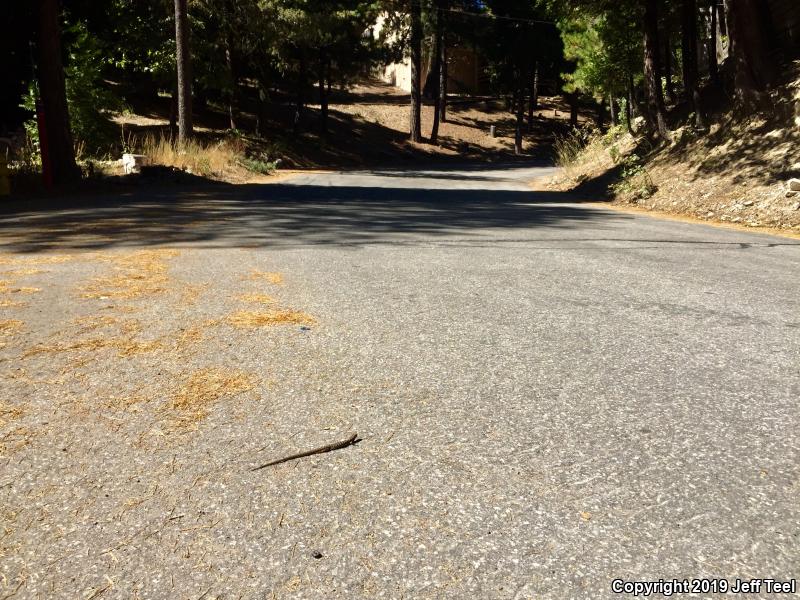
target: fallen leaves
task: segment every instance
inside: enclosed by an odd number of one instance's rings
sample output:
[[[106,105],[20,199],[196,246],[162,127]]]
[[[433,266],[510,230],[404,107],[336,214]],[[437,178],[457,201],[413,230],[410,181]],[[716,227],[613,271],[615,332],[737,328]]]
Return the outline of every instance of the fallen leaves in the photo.
[[[282,310],[281,309],[268,311],[239,311],[228,316],[226,322],[231,325],[238,328],[255,328],[286,324],[307,325],[315,324],[316,320],[310,315],[301,311],[289,310]]]
[[[40,274],[49,272],[48,271],[41,269],[23,268],[15,269],[7,270],[0,272],[0,275],[14,277],[28,276]]]
[[[3,400],[0,400],[0,428],[13,420],[19,419],[24,413],[24,411],[21,407],[12,405]]]
[[[255,388],[261,380],[251,373],[228,368],[210,367],[190,372],[177,385],[168,378],[187,357],[217,356],[216,329],[219,325],[245,329],[255,329],[283,325],[313,325],[317,320],[308,313],[279,306],[276,298],[257,289],[234,292],[235,299],[256,310],[240,310],[219,316],[218,295],[210,283],[174,280],[170,276],[170,259],[180,254],[174,249],[148,249],[126,253],[93,253],[86,257],[110,263],[110,271],[85,282],[77,293],[84,298],[110,299],[102,309],[115,309],[111,314],[105,310],[73,317],[49,337],[33,338],[31,346],[22,352],[21,359],[31,359],[31,366],[59,368],[61,377],[52,381],[62,386],[66,375],[109,383],[99,402],[85,403],[86,410],[97,410],[99,419],[114,418],[117,424],[124,420],[106,415],[110,412],[122,412],[126,420],[143,411],[159,416],[163,432],[192,430],[211,413],[215,404],[238,396]],[[122,314],[116,299],[135,299],[158,295],[170,291],[170,299],[152,299],[153,304],[137,304],[141,320]],[[283,282],[283,274],[253,270],[245,279],[278,285]],[[0,321],[0,332],[16,332],[24,325],[20,320]],[[160,322],[164,315],[180,313],[179,323]],[[12,275],[32,274],[36,270],[19,267]],[[157,358],[126,359],[157,351]],[[9,278],[0,282],[0,290],[8,290],[12,282]],[[113,383],[118,373],[125,373],[118,386]],[[157,402],[167,385],[166,401]],[[0,419],[12,414],[3,407]],[[218,332],[227,339],[232,331]]]
[[[247,294],[242,294],[236,297],[239,300],[245,302],[261,304],[271,304],[277,301],[274,298],[266,294],[258,293],[245,293]]]
[[[13,335],[23,328],[24,324],[22,321],[14,319],[7,319],[5,320],[0,320],[0,336],[8,336]]]
[[[33,439],[37,434],[36,430],[23,426],[18,426],[5,433],[0,436],[0,456],[4,456],[17,451],[30,444]]]
[[[0,308],[6,308],[17,307],[19,308],[27,306],[26,302],[17,301],[5,299],[0,298]]]
[[[22,354],[22,358],[27,358],[43,354],[50,354],[85,351],[94,352],[108,348],[116,350],[119,357],[128,357],[142,353],[152,352],[165,347],[161,339],[147,340],[137,339],[142,328],[140,323],[134,319],[119,321],[114,317],[102,315],[84,317],[74,320],[73,324],[79,328],[77,332],[66,331],[61,334],[67,338],[100,331],[98,335],[81,339],[63,339],[48,343],[40,343],[27,350]]]
[[[276,272],[265,272],[255,269],[245,278],[252,281],[266,280],[269,284],[281,285],[283,282],[283,274]]]
[[[201,283],[199,284],[185,284],[181,294],[181,304],[185,306],[195,306],[201,294],[209,287],[209,283]]]
[[[179,427],[189,426],[207,417],[210,412],[211,406],[222,399],[235,397],[254,388],[259,380],[252,374],[243,371],[218,368],[206,368],[195,371],[173,392],[168,408],[178,413],[177,417],[172,420],[172,425]]]
[[[9,294],[32,294],[41,291],[41,288],[31,287],[17,287],[12,285],[13,282],[9,280],[0,280],[0,294],[6,295]]]
[[[169,281],[168,274],[168,266],[165,260],[177,256],[180,252],[170,249],[161,249],[157,250],[146,250],[124,255],[101,256],[100,259],[112,262],[119,274],[110,276],[96,278],[83,288],[82,297],[97,299],[131,299],[158,294],[167,290]]]
[[[54,264],[58,264],[68,262],[73,259],[73,255],[64,254],[54,255],[32,256],[28,257],[5,254],[0,256],[0,265],[23,266]]]
[[[7,296],[13,294],[32,294],[40,292],[40,288],[28,286],[16,286],[16,278],[35,275],[49,272],[43,269],[27,268],[17,268],[5,270],[0,273],[3,279],[0,279],[0,296]],[[0,298],[0,307],[25,307],[27,303],[6,298]],[[21,263],[15,263],[14,260],[4,256],[0,256],[0,264],[21,264],[25,265],[30,264],[37,264],[30,261],[29,259]],[[37,260],[43,260],[42,257]]]
[[[117,349],[119,357],[129,357],[136,354],[154,351],[164,346],[158,340],[142,342],[127,338],[113,338],[97,337],[70,342],[63,342],[51,344],[39,344],[29,349],[23,353],[22,358],[27,358],[41,354],[70,352],[77,351],[96,351],[106,348]]]

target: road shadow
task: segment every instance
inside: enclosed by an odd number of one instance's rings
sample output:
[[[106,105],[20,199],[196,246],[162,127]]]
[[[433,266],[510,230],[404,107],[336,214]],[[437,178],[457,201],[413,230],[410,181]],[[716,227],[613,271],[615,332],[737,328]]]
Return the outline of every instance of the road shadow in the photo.
[[[278,247],[329,244],[355,246],[452,235],[481,235],[486,228],[574,228],[587,221],[606,221],[631,218],[594,208],[564,204],[575,197],[555,192],[509,191],[482,189],[434,189],[281,184],[247,185],[210,184],[201,186],[130,189],[107,195],[9,202],[0,207],[0,252],[25,252],[58,251],[189,244],[210,247]]]

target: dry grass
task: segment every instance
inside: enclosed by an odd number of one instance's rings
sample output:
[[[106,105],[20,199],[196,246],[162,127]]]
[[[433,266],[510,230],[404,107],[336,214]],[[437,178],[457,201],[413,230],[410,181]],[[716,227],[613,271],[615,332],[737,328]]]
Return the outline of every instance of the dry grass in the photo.
[[[254,375],[241,371],[217,368],[206,368],[194,372],[175,390],[169,404],[169,409],[179,412],[176,418],[171,421],[172,425],[179,427],[185,427],[190,426],[207,417],[212,406],[221,399],[230,399],[255,388],[259,380]]]
[[[137,405],[149,402],[149,398],[140,394],[134,394],[127,396],[113,396],[108,398],[104,405],[105,408],[127,412],[137,407]]]
[[[277,301],[274,298],[268,295],[259,293],[248,293],[237,296],[237,299],[244,302],[262,304],[271,304]]]
[[[165,137],[156,138],[151,136],[145,139],[142,144],[142,153],[146,155],[152,164],[170,166],[202,176],[218,176],[230,170],[236,169],[239,162],[244,156],[244,146],[240,141],[233,139],[224,140],[214,144],[206,145],[198,141],[191,141],[181,146]]]
[[[25,302],[4,299],[0,299],[0,308],[23,307],[27,306],[29,304]]]
[[[24,327],[24,323],[22,321],[14,319],[8,319],[4,320],[0,320],[0,336],[10,336],[15,334],[19,331]]]
[[[140,341],[129,339],[124,339],[122,340],[117,340],[113,346],[117,349],[119,357],[130,357],[139,354],[154,352],[164,348],[164,343],[160,340]]]
[[[601,174],[615,165],[615,158],[632,150],[635,142],[630,135],[618,128],[610,130],[605,134],[594,130],[580,129],[566,135],[557,138],[554,144],[554,149],[556,153],[556,165],[562,168],[562,172],[559,176],[561,183],[565,183],[567,188],[584,180]]]
[[[24,410],[21,407],[12,405],[3,400],[0,400],[0,428],[11,421],[19,419],[24,414]]]
[[[112,262],[116,270],[121,271],[118,275],[96,278],[83,288],[82,297],[100,299],[132,299],[161,293],[167,290],[169,279],[167,274],[168,268],[165,259],[177,256],[179,252],[175,250],[162,249],[141,251],[126,255],[101,257]]]
[[[43,354],[53,354],[82,351],[95,352],[107,348],[116,349],[119,357],[128,357],[138,354],[152,352],[164,347],[162,340],[139,341],[127,336],[118,336],[116,337],[97,337],[74,341],[60,342],[49,344],[38,344],[23,353],[21,358],[26,358]]]
[[[254,281],[261,281],[265,280],[269,283],[279,285],[283,284],[283,274],[276,272],[265,272],[255,269],[246,277],[247,280]]]
[[[219,320],[213,319],[208,319],[184,329],[181,329],[180,332],[174,339],[173,347],[175,351],[183,351],[200,343],[205,339],[205,329],[219,325]]]
[[[202,292],[206,290],[209,286],[208,282],[199,284],[185,284],[185,285],[181,292],[181,304],[188,306],[194,306],[197,302]]]
[[[284,324],[295,325],[316,323],[312,316],[299,311],[276,309],[274,297],[254,291],[236,296],[240,301],[249,303],[257,311],[240,311],[223,318],[191,321],[197,309],[186,308],[187,322],[169,327],[125,316],[115,311],[98,310],[77,317],[73,314],[53,336],[34,339],[21,358],[40,357],[27,363],[38,367],[48,364],[57,372],[62,367],[61,375],[78,373],[89,376],[107,368],[111,378],[128,357],[155,351],[157,369],[186,362],[187,352],[206,352],[214,346],[207,340],[214,332],[206,330],[223,323],[242,328],[254,328]],[[108,388],[96,402],[85,402],[86,411],[98,410],[109,415],[115,422],[124,423],[129,413],[154,412],[166,431],[172,430],[178,433],[193,429],[213,412],[214,406],[256,389],[261,380],[254,374],[229,368],[208,368],[188,372],[167,394],[167,401],[156,409],[157,386],[170,381],[156,374],[156,368],[137,363],[142,368],[141,377],[149,387],[131,390]],[[148,298],[168,292],[170,305],[180,311],[180,305],[191,306],[206,299],[201,294],[212,289],[209,284],[182,283],[170,277],[170,259],[178,255],[177,250],[153,249],[123,253],[99,253],[91,255],[91,259],[102,261],[105,267],[94,279],[84,281],[77,293],[84,298],[121,299]],[[38,269],[16,266],[6,271],[7,276],[0,286],[0,290],[10,293],[13,277],[36,273]],[[0,452],[5,452],[29,441],[30,437],[21,430],[6,439],[0,439]],[[248,278],[277,285],[283,282],[282,274],[254,270]],[[20,417],[20,410],[0,403],[0,425]],[[0,332],[14,332],[24,325],[20,320],[0,321]],[[101,303],[105,308],[113,308],[117,301]],[[165,302],[163,295],[151,301]]]
[[[80,328],[78,333],[85,333],[97,330],[98,329],[115,325],[119,322],[116,317],[105,315],[88,315],[90,316],[80,317],[73,320],[72,323]]]
[[[7,254],[5,255],[0,255],[0,265],[26,266],[52,264],[58,264],[70,261],[74,258],[70,255],[58,255],[27,257],[21,257]]]
[[[38,344],[23,353],[22,358],[26,358],[43,354],[53,354],[73,352],[94,352],[105,349],[116,350],[119,357],[129,357],[143,353],[153,352],[164,348],[165,344],[161,339],[143,341],[136,338],[142,328],[141,324],[135,319],[126,320],[121,322],[113,316],[89,316],[77,319],[72,322],[79,327],[75,335],[98,332],[98,330],[116,327],[118,331],[106,331],[92,337],[82,339],[59,341],[47,344]],[[69,332],[70,338],[75,336]]]
[[[29,427],[19,426],[0,436],[0,456],[4,456],[20,450],[31,443],[37,432]]]
[[[225,322],[238,328],[255,328],[286,324],[305,325],[311,325],[316,323],[315,318],[305,312],[290,310],[273,310],[271,311],[239,311],[228,316]]]
[[[101,308],[108,310],[112,310],[117,313],[124,314],[130,314],[134,313],[141,312],[141,308],[136,306],[123,304],[110,304]]]
[[[18,269],[13,269],[0,272],[0,275],[7,276],[15,277],[28,276],[40,274],[50,272],[42,269],[28,268],[20,268]]]
[[[0,280],[0,294],[4,295],[15,294],[31,294],[40,292],[42,290],[40,288],[30,287],[16,287],[12,285],[13,282],[9,280]]]

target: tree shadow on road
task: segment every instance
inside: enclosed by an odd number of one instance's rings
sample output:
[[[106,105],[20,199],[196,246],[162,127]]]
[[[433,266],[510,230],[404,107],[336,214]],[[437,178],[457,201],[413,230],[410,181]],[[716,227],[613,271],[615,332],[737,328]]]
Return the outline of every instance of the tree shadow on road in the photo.
[[[8,252],[29,252],[186,244],[210,247],[280,247],[328,244],[352,246],[381,243],[422,243],[426,238],[456,235],[483,237],[486,229],[537,228],[573,228],[586,221],[609,222],[632,217],[595,208],[564,204],[576,197],[554,192],[510,191],[483,189],[434,189],[281,184],[233,185],[216,184],[192,187],[130,190],[117,194],[42,201],[34,205],[20,201],[6,203],[0,210],[0,250]]]

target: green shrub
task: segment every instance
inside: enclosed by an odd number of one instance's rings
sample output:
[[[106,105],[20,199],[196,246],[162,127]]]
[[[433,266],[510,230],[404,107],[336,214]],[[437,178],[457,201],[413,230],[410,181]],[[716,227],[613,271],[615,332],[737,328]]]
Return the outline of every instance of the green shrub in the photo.
[[[618,125],[607,128],[609,129],[604,133],[602,138],[604,145],[608,146],[612,145],[618,141],[626,132],[622,125]]]
[[[275,171],[277,166],[275,162],[264,160],[260,158],[256,158],[244,157],[238,161],[240,165],[250,171],[261,174],[268,175]]]
[[[68,56],[65,69],[66,94],[70,118],[70,126],[77,153],[98,156],[105,154],[116,141],[117,136],[116,129],[106,116],[107,111],[123,110],[124,106],[122,102],[104,86],[102,75],[105,54],[96,40],[81,22],[65,27],[65,39],[71,39],[68,48]],[[35,117],[25,123],[26,134],[39,151],[38,129]],[[35,113],[37,92],[36,87],[32,84],[22,104],[23,108]]]
[[[633,153],[623,158],[620,163],[622,167],[621,176],[621,180],[617,183],[611,186],[614,193],[623,196],[632,201],[649,198],[658,190],[643,164],[642,159],[637,154]]]

